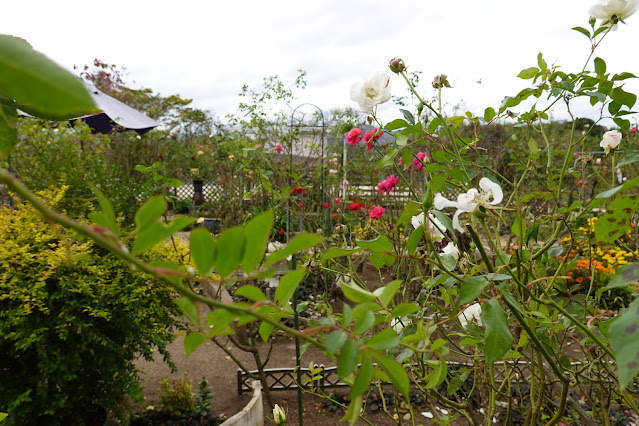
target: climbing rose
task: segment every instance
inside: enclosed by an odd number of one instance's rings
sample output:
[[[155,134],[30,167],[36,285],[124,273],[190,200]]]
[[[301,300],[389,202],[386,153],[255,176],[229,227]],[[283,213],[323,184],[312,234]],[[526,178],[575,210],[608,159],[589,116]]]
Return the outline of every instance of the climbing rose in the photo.
[[[459,222],[459,215],[462,213],[473,213],[480,206],[487,208],[500,203],[503,199],[503,192],[500,185],[485,177],[479,180],[480,190],[472,188],[466,193],[459,194],[456,201],[450,201],[437,192],[433,200],[435,209],[440,210],[450,207],[454,207],[458,209],[453,216],[453,227],[461,233],[465,233]]]
[[[350,96],[351,100],[356,101],[364,113],[371,113],[375,106],[386,102],[391,99],[391,94],[389,85],[390,79],[390,75],[385,72],[379,72],[367,79],[353,84],[350,89]]]
[[[325,202],[321,205],[323,206],[321,207],[325,209],[330,207],[330,203],[329,202]]]
[[[360,140],[361,140],[361,135],[364,131],[358,128],[352,128],[348,133],[346,137],[346,143],[349,144],[353,145],[357,145]]]
[[[623,22],[632,15],[639,9],[639,0],[598,0],[598,4],[592,6],[589,10],[589,14],[593,17],[602,20],[602,26],[611,26],[611,30],[616,31],[619,21]]]
[[[283,146],[280,144],[278,144],[275,146],[277,154],[281,154],[283,151]]]
[[[483,325],[481,316],[482,312],[481,305],[478,303],[474,303],[463,310],[459,316],[459,320],[462,327],[467,328],[468,321],[473,321],[477,323],[477,325],[481,326]]]
[[[616,130],[606,132],[603,136],[603,140],[600,143],[600,145],[604,150],[607,156],[611,150],[616,149],[619,145],[622,138],[622,134]]]
[[[337,220],[338,217],[337,214],[334,214],[332,215],[333,219]]]
[[[380,206],[377,206],[373,208],[370,213],[370,217],[371,219],[375,219],[382,218],[386,209]]]
[[[399,178],[393,175],[391,175],[377,185],[376,189],[380,195],[387,194],[388,194],[397,186],[399,179]]]
[[[337,174],[338,172],[338,171],[334,169],[330,169],[329,172],[331,174]]]
[[[367,144],[368,150],[370,151],[374,145],[374,144],[384,133],[383,131],[379,131],[379,133],[377,128],[374,128],[373,132],[370,131],[370,130],[365,133],[363,138],[364,140]]]
[[[415,166],[415,170],[423,170],[424,166],[423,162],[426,157],[426,153],[424,152],[420,152],[416,154],[416,158],[413,159],[413,165]]]

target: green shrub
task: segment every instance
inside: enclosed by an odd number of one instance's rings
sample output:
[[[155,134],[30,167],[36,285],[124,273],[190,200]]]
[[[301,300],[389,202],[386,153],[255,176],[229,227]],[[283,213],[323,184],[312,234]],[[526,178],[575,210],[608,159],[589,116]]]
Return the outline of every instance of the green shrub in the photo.
[[[185,372],[183,377],[178,381],[169,382],[168,378],[165,377],[160,383],[160,392],[161,410],[164,415],[177,418],[189,415],[195,408],[192,381],[188,379],[188,373]]]
[[[54,230],[29,207],[20,204],[16,209],[0,208],[0,291],[0,411],[9,413],[7,424],[27,425],[32,424],[83,424],[82,414],[96,406],[101,406],[122,414],[131,398],[140,400],[141,396],[134,360],[140,356],[149,360],[156,349],[170,362],[166,346],[173,338],[174,329],[179,326],[179,311],[172,301],[174,293],[134,270],[89,241],[73,241],[65,231],[59,228]],[[53,205],[65,199],[62,192],[54,196],[44,197]]]

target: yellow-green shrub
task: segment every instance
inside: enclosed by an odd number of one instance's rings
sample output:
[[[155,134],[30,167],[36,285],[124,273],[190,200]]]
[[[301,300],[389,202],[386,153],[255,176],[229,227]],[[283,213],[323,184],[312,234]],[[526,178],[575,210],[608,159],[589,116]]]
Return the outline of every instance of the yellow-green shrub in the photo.
[[[74,241],[71,234],[59,228],[54,230],[29,207],[19,205],[14,209],[0,207],[0,333],[0,411],[9,412],[8,424],[82,424],[82,412],[96,405],[121,411],[128,399],[141,397],[134,361],[139,355],[149,359],[156,348],[170,361],[166,348],[178,326],[179,311],[172,301],[173,293],[140,273],[133,271],[121,261],[88,241]],[[56,195],[49,194],[44,197],[54,204],[63,198],[62,191]]]

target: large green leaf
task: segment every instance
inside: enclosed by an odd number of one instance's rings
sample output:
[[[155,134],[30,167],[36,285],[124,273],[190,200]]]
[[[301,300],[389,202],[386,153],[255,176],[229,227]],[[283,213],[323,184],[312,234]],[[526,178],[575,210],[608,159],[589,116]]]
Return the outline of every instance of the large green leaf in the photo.
[[[209,231],[203,228],[199,228],[192,231],[190,237],[190,249],[192,257],[196,267],[201,275],[205,277],[211,273],[215,263],[216,247],[215,240]]]
[[[634,262],[623,266],[616,270],[615,274],[606,287],[599,290],[600,292],[614,288],[620,287],[624,287],[635,282],[639,281],[639,262]]]
[[[225,277],[227,276],[237,269],[241,262],[244,252],[245,241],[242,227],[233,227],[222,232],[217,240],[216,260],[216,269],[220,276]]]
[[[167,204],[165,198],[162,196],[156,196],[146,201],[138,210],[135,215],[135,222],[137,226],[137,230],[140,232],[153,224],[160,218],[167,208]]]
[[[85,85],[75,76],[32,48],[28,43],[21,39],[6,35],[0,35],[0,96],[15,100],[17,108],[35,116],[53,120],[62,120],[99,112],[94,103]]]
[[[610,341],[617,365],[619,377],[619,383],[622,389],[623,389],[633,382],[634,378],[639,372],[639,298],[633,301],[628,308],[617,317],[610,327]]]
[[[338,358],[338,375],[340,378],[344,378],[352,373],[356,367],[359,359],[359,344],[355,340],[349,339],[344,343],[341,353]]]
[[[366,248],[376,253],[383,252],[393,252],[393,244],[387,236],[383,234],[372,240],[356,240],[357,244],[361,247]]]
[[[595,236],[600,241],[611,243],[623,235],[631,226],[631,218],[639,209],[639,197],[634,196],[621,196],[614,200],[609,206],[606,212],[595,224]]]
[[[17,110],[13,100],[0,96],[0,162],[6,161],[14,146],[17,140]]]
[[[460,289],[460,296],[457,302],[458,305],[461,305],[469,303],[473,301],[481,294],[483,290],[490,282],[483,276],[475,276],[468,278],[464,279]]]
[[[508,326],[508,318],[506,313],[502,308],[497,299],[490,299],[488,302],[483,304],[482,321],[486,328],[485,341],[486,363],[490,364],[498,360],[508,351],[514,340],[512,335]]]
[[[244,227],[245,244],[244,255],[242,261],[242,267],[247,274],[255,270],[261,262],[265,252],[271,230],[272,230],[274,216],[272,210],[268,210],[258,215],[248,222]]]
[[[186,297],[181,298],[173,300],[182,310],[191,321],[193,324],[198,325],[199,323],[199,308],[197,304],[192,300]]]
[[[133,245],[131,252],[136,255],[150,248],[190,225],[194,222],[194,219],[185,217],[176,217],[167,225],[157,221],[146,227],[140,232]]]
[[[299,233],[282,249],[270,254],[264,262],[264,266],[269,266],[274,264],[297,252],[311,248],[319,244],[326,239],[316,234],[308,233]]]
[[[379,350],[384,350],[396,347],[401,342],[401,336],[399,336],[395,330],[391,329],[386,329],[374,335],[365,343],[368,348]]]
[[[356,379],[351,389],[350,395],[351,399],[358,398],[368,389],[373,378],[374,369],[372,360],[370,356],[367,352],[363,352],[362,355],[361,364],[358,371]]]
[[[331,356],[341,349],[344,344],[348,338],[348,336],[345,331],[341,330],[335,330],[328,335],[325,342],[326,347],[326,351],[329,356]]]
[[[209,339],[200,332],[191,332],[185,337],[184,342],[186,356],[188,357],[195,349],[208,340]]]
[[[372,293],[360,287],[356,284],[345,283],[341,283],[340,286],[346,298],[354,302],[359,303],[370,302],[375,301],[377,297]]]
[[[338,257],[349,256],[364,249],[363,248],[347,249],[337,247],[331,247],[322,255],[321,262],[322,264],[326,261]]]
[[[288,306],[288,303],[292,297],[300,282],[307,272],[305,269],[298,269],[288,273],[282,277],[275,291],[274,300],[279,306],[284,307]]]
[[[382,355],[376,355],[376,359],[378,364],[387,374],[390,380],[399,391],[403,395],[409,400],[409,385],[410,384],[408,375],[402,365],[392,359]]]

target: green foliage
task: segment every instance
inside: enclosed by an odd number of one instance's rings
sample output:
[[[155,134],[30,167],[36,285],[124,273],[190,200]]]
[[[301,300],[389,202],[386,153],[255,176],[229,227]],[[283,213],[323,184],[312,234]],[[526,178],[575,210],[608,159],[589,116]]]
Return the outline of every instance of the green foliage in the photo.
[[[172,329],[180,325],[176,319],[178,311],[172,301],[173,292],[155,284],[154,280],[130,268],[89,241],[72,242],[67,234],[59,229],[54,232],[33,210],[20,204],[16,209],[0,208],[0,296],[0,362],[4,367],[3,379],[0,383],[0,410],[12,413],[7,424],[26,424],[30,422],[53,424],[75,424],[81,421],[82,414],[94,404],[113,409],[119,414],[131,397],[138,400],[141,396],[133,361],[140,356],[150,359],[156,348],[169,360],[166,346],[173,338]],[[65,198],[63,192],[42,194],[54,206]],[[150,252],[148,259],[157,259],[162,255]]]
[[[181,379],[169,381],[166,377],[160,382],[160,398],[161,412],[170,417],[179,418],[189,415],[195,408],[192,382],[188,377],[187,371]]]

